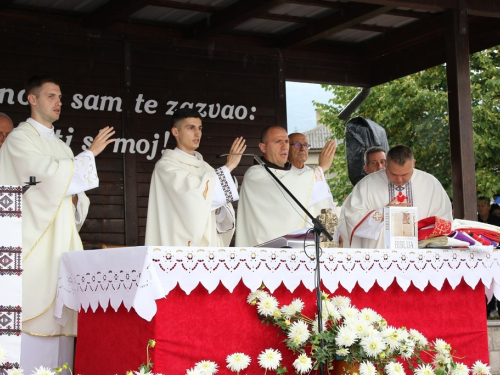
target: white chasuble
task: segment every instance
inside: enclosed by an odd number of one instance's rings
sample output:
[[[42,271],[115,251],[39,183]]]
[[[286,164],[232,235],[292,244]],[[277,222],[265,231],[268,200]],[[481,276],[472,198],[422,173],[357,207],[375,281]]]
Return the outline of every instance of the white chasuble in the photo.
[[[225,247],[229,246],[234,230],[234,211],[230,202],[238,199],[238,195],[233,183],[224,172],[224,167],[214,170],[208,163],[204,162],[202,156],[196,151],[194,157],[180,151],[165,150],[160,160],[156,163],[151,182],[147,218],[145,245],[151,246],[178,246]],[[223,192],[222,199],[217,191]]]
[[[56,137],[43,135],[43,130],[38,128],[43,125],[23,122],[12,131],[0,151],[0,183],[10,185],[22,185],[29,180],[30,176],[35,176],[39,184],[30,187],[23,197],[23,281],[22,332],[38,336],[76,335],[76,312],[67,309],[68,320],[64,327],[56,323],[53,316],[53,309],[56,292],[60,257],[63,252],[83,249],[75,219],[72,197],[67,193],[74,174],[74,166],[73,153],[67,145]],[[79,197],[78,205],[79,223],[82,224],[88,212],[89,200],[83,192],[75,190]],[[53,129],[45,129],[53,133]],[[96,185],[94,180],[90,185]]]
[[[452,222],[452,214],[451,203],[445,191],[439,181],[434,176],[414,168],[410,182],[400,187],[390,183],[384,169],[366,176],[356,184],[351,194],[344,203],[339,224],[344,241],[345,247],[380,249],[385,248],[385,232],[383,228],[383,208],[396,197],[400,196],[412,206],[418,208],[418,218],[422,219],[433,215]]]
[[[241,247],[255,246],[306,227],[311,227],[310,219],[276,182],[261,165],[255,165],[248,169],[244,176],[238,210],[236,237],[236,246]],[[330,191],[321,186],[325,183],[321,170],[313,169],[301,169],[293,168],[289,170],[282,170],[271,168],[270,169],[297,199],[315,217],[321,213],[321,208],[334,208]]]

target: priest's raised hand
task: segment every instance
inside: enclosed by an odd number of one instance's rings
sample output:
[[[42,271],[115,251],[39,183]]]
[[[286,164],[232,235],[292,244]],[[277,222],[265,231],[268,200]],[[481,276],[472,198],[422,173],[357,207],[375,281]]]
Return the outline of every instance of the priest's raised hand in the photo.
[[[319,156],[318,161],[319,166],[321,167],[324,173],[326,173],[330,168],[332,164],[336,149],[337,145],[335,141],[333,140],[329,140],[325,145]]]
[[[245,139],[243,137],[239,137],[234,140],[234,141],[229,152],[230,155],[227,156],[227,162],[225,165],[229,170],[230,171],[237,167],[241,160],[241,154],[243,154],[246,149]]]
[[[107,126],[107,127],[100,129],[98,135],[94,139],[94,140],[88,149],[90,151],[96,156],[100,154],[104,150],[108,144],[113,143],[116,139],[108,139],[115,134],[114,128]]]

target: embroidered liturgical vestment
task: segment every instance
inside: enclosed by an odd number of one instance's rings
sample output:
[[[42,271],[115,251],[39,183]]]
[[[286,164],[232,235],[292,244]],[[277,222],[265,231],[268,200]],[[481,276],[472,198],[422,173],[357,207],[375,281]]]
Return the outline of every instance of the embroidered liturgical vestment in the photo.
[[[67,309],[68,321],[64,327],[56,323],[53,316],[53,309],[56,294],[60,256],[63,252],[83,249],[78,232],[88,212],[89,200],[82,191],[97,187],[98,181],[93,153],[87,150],[75,158],[70,148],[54,135],[54,129],[47,128],[30,118],[12,131],[0,150],[0,184],[15,185],[24,185],[32,175],[41,183],[31,187],[23,196],[23,286],[22,331],[30,335],[41,336],[76,335],[76,312]],[[75,212],[71,194],[78,194],[77,221],[75,219]]]
[[[409,202],[411,206],[418,208],[418,218],[422,219],[433,215],[452,222],[452,214],[451,203],[445,191],[439,181],[434,176],[414,168],[410,182],[402,186],[396,186],[389,181],[384,169],[366,176],[356,184],[351,194],[346,200],[343,206],[339,222],[340,234],[344,240],[344,247],[361,248],[381,249],[385,248],[385,232],[383,226],[383,208],[395,198],[402,202]]]
[[[237,190],[228,170],[225,166],[215,170],[208,163],[204,162],[202,155],[195,151],[195,157],[177,150],[165,150],[161,158],[155,166],[151,182],[148,209],[145,244],[149,246],[176,246],[225,247],[229,246],[235,228],[234,211],[230,202],[238,200]]]

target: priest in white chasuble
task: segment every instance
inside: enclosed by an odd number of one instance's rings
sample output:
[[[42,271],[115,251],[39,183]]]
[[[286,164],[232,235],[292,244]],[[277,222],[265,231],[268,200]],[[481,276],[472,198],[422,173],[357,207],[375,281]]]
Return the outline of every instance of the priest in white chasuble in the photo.
[[[289,233],[311,226],[309,218],[268,173],[262,165],[253,165],[245,174],[241,190],[241,196],[238,208],[238,226],[236,232],[236,246],[241,247],[258,245]],[[328,170],[332,163],[335,151],[335,143],[329,142],[322,152],[319,162],[320,166],[316,168],[292,168],[288,160],[290,144],[286,129],[280,126],[271,126],[263,130],[259,147],[263,154],[263,161],[303,206],[307,208],[313,216],[319,215],[322,208],[332,208],[333,202],[330,191],[325,182],[324,171]]]
[[[31,187],[23,196],[22,224],[23,224],[22,248],[23,288],[21,366],[26,373],[31,373],[34,367],[44,366],[53,368],[58,365],[66,350],[71,359],[73,350],[72,337],[76,335],[76,312],[67,309],[68,320],[64,326],[56,323],[53,314],[57,285],[60,256],[64,252],[84,249],[78,233],[86,217],[89,205],[89,200],[83,191],[98,187],[99,183],[96,169],[95,158],[114,139],[109,139],[114,132],[112,128],[107,127],[101,130],[90,147],[75,157],[70,148],[55,135],[53,123],[58,120],[61,112],[61,91],[59,86],[52,78],[45,76],[34,76],[27,82],[26,93],[31,109],[31,117],[21,123],[12,131],[0,150],[0,185],[24,185],[33,175],[40,183]],[[71,338],[71,343],[61,344],[61,340]]]
[[[385,233],[383,225],[383,209],[387,206],[402,206],[417,207],[419,220],[433,215],[452,222],[452,211],[450,199],[438,180],[430,174],[414,168],[415,162],[412,150],[408,146],[399,145],[389,150],[387,156],[386,169],[368,175],[358,182],[344,204],[340,220],[345,220],[345,227],[346,233],[340,233],[344,238],[344,242],[348,242],[352,248],[362,248],[381,249],[385,248]]]
[[[212,168],[197,151],[202,137],[202,116],[194,109],[184,108],[176,111],[173,116],[172,135],[176,138],[177,147],[173,150],[165,150],[162,156],[155,166],[151,181],[147,219],[145,244],[156,246],[179,246],[220,247],[229,246],[235,227],[235,214],[231,203],[239,199],[236,183],[229,173],[239,164],[242,154],[246,148],[245,141],[242,137],[236,138],[232,145],[225,165],[217,169]]]

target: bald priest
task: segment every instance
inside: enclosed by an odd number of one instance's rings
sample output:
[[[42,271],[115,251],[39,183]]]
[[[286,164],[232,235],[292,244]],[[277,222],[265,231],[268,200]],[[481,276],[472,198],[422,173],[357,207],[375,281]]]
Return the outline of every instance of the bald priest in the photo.
[[[310,226],[309,219],[296,203],[289,197],[261,165],[254,165],[248,169],[244,176],[238,210],[238,226],[236,232],[236,246],[241,247],[258,245],[290,233]],[[305,169],[292,168],[288,161],[289,149],[289,139],[286,129],[280,126],[266,127],[262,132],[259,147],[263,154],[263,160],[268,167],[298,200],[305,207],[316,217],[323,208],[335,208],[333,201],[324,173],[331,166],[335,152],[335,141],[328,141],[319,158],[319,167],[312,169]]]

